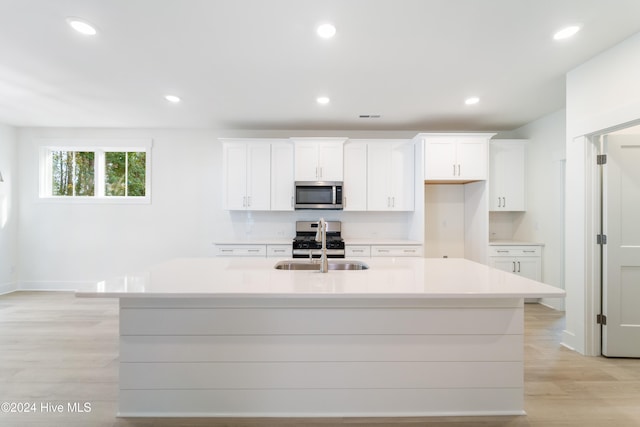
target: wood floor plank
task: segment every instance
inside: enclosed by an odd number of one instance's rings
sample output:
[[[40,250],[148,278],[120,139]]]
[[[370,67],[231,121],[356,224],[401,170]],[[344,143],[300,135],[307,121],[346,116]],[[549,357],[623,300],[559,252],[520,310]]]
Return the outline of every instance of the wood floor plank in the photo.
[[[564,324],[564,314],[536,304],[527,304],[525,308],[525,404],[526,416],[509,417],[315,418],[227,418],[205,419],[183,418],[116,418],[118,385],[118,301],[114,299],[94,299],[76,298],[70,292],[16,292],[0,296],[0,402],[72,403],[90,402],[91,413],[0,413],[0,426],[17,427],[25,426],[166,427],[212,426],[244,427],[308,426],[397,427],[435,425],[450,427],[492,426],[597,427],[605,426],[640,427],[640,359],[608,359],[600,357],[584,357],[561,346],[559,340]]]

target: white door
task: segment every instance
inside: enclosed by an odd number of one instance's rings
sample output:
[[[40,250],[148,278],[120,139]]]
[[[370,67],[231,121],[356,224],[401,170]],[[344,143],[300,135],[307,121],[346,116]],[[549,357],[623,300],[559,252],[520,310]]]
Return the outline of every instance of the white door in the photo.
[[[602,329],[603,344],[602,349],[603,354],[610,357],[640,357],[640,135],[608,135],[607,140],[608,159],[605,169],[604,202],[605,209],[604,216],[607,242],[605,246],[603,307],[606,318],[606,324]]]

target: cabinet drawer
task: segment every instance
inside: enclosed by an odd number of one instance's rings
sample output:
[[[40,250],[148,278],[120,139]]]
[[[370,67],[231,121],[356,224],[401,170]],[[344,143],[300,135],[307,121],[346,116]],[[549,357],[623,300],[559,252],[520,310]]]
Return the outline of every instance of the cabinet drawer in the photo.
[[[266,257],[266,245],[216,245],[216,256],[232,256],[255,257]]]
[[[387,246],[371,246],[371,257],[405,257],[422,256],[422,250],[421,246],[416,245],[406,246],[399,246],[391,245]]]
[[[345,245],[345,257],[349,258],[354,257],[371,257],[371,246],[367,245]]]
[[[541,257],[541,246],[489,246],[489,256],[492,257],[525,257],[529,256],[534,257]]]
[[[267,245],[267,257],[283,257],[292,258],[292,245],[290,244],[288,245]]]

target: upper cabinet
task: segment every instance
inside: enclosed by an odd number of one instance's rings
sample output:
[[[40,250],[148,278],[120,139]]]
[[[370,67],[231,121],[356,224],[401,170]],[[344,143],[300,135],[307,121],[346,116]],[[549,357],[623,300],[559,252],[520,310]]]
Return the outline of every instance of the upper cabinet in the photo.
[[[491,133],[440,133],[436,134],[420,134],[424,142],[425,160],[425,181],[444,182],[466,182],[487,180],[488,146],[488,141],[495,134]]]
[[[224,186],[224,205],[226,210],[270,210],[270,193],[271,171],[270,162],[271,148],[268,141],[255,140],[223,141],[223,164]]]
[[[495,140],[490,142],[490,211],[525,211],[525,176],[526,152],[527,140]]]
[[[292,138],[295,145],[295,181],[343,181],[343,148],[346,138]]]
[[[366,142],[360,141],[347,141],[344,146],[344,169],[343,192],[343,210],[348,211],[367,211],[367,151],[368,147]]]
[[[271,142],[271,210],[280,211],[290,211],[294,210],[294,147],[292,142],[289,141]]]
[[[415,148],[412,140],[381,140],[368,143],[367,180],[367,205],[369,211],[414,211],[414,156]]]

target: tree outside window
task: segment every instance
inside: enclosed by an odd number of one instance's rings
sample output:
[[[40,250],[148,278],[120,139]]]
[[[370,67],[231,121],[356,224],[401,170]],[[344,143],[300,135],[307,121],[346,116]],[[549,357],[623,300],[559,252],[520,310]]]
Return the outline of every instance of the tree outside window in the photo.
[[[52,151],[52,195],[57,196],[94,196],[95,188],[95,152],[57,151]]]
[[[105,152],[105,196],[145,196],[146,162],[146,152]]]

